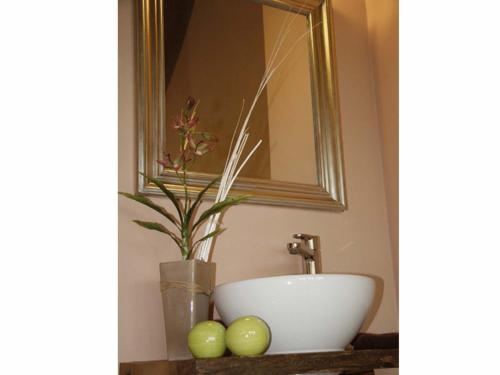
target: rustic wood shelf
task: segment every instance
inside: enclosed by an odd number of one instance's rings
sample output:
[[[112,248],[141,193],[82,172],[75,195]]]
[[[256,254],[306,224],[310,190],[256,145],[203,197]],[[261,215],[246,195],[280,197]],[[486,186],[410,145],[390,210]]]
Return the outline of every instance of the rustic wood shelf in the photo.
[[[235,375],[282,375],[324,371],[340,372],[344,374],[374,374],[373,370],[383,368],[399,368],[398,357],[398,349],[371,349],[337,352],[311,353],[272,355],[267,355],[252,357],[241,357],[231,356],[214,359],[195,359],[179,361],[156,361],[121,363],[120,368],[120,375]]]

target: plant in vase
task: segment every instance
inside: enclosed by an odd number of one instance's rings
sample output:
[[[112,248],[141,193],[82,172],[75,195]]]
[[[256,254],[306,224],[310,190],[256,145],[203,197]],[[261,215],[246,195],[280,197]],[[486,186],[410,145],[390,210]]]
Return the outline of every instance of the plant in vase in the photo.
[[[156,185],[173,204],[175,212],[170,212],[143,195],[120,192],[121,195],[147,206],[164,216],[175,229],[172,230],[157,222],[134,220],[138,225],[147,229],[158,231],[167,235],[171,238],[180,250],[182,259],[193,259],[197,248],[203,241],[221,234],[224,230],[218,225],[214,230],[195,241],[194,237],[203,224],[212,216],[219,214],[230,207],[240,203],[250,196],[244,195],[233,197],[227,197],[223,200],[214,204],[198,216],[196,214],[206,192],[219,181],[221,177],[217,176],[202,189],[194,200],[189,197],[187,180],[188,166],[204,155],[213,150],[217,141],[216,137],[209,133],[200,131],[197,128],[199,121],[196,110],[197,104],[193,98],[189,97],[180,115],[174,118],[172,125],[177,131],[179,139],[179,149],[177,155],[166,154],[165,160],[159,160],[158,163],[165,167],[169,167],[174,170],[184,190],[183,200],[167,188],[162,181],[145,175],[143,176]]]

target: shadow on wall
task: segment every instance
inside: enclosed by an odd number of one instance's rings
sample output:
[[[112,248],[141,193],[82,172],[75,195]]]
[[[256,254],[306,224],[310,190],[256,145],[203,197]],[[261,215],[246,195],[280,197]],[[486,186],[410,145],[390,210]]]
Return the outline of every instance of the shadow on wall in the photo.
[[[381,305],[383,296],[384,288],[384,280],[380,277],[375,275],[365,274],[359,274],[363,276],[368,276],[375,280],[375,293],[373,302],[365,320],[359,332],[366,332],[371,324],[375,318],[378,311]]]

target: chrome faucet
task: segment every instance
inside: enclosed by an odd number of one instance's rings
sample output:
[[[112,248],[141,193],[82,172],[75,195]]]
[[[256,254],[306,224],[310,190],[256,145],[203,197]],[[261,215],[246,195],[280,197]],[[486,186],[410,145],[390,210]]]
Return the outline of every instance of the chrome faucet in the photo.
[[[298,234],[293,234],[293,238],[301,240],[298,242],[287,243],[288,252],[293,255],[298,255],[302,256],[303,260],[303,269],[304,273],[308,274],[312,274],[321,273],[321,259],[319,247],[319,236],[314,235],[304,234],[296,233]]]

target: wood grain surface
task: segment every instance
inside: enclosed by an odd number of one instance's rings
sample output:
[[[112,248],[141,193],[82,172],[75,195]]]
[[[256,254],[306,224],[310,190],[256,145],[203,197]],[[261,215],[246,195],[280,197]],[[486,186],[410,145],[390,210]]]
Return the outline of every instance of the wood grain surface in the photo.
[[[373,374],[374,369],[399,367],[399,349],[373,349],[371,350],[361,350],[338,352],[311,353],[273,355],[267,355],[252,357],[243,357],[231,356],[214,359],[193,359],[181,361],[157,361],[122,363],[120,367],[120,375],[248,375],[278,375],[332,371],[353,375]]]

